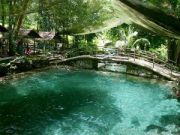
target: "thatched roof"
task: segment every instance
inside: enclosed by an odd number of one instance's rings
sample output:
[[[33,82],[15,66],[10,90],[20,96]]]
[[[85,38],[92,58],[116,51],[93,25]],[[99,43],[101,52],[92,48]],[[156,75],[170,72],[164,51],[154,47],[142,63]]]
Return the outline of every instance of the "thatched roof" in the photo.
[[[31,30],[20,29],[20,30],[18,34],[20,37],[24,37],[27,36],[30,31]]]
[[[40,40],[46,40],[44,41],[53,40],[62,41],[63,39],[61,36],[62,34],[58,32],[57,33],[53,32],[42,32],[44,31],[37,32],[34,30],[28,30],[22,29],[19,31],[19,35],[20,37],[31,38],[38,38]]]
[[[28,33],[27,37],[28,35],[28,38],[43,38],[38,34],[39,33],[34,30],[32,30]]]
[[[22,29],[21,31],[20,29],[19,36],[27,38],[43,38],[38,34],[39,33],[34,30],[26,30]]]
[[[0,25],[0,32],[4,32],[2,33],[7,32],[9,32],[7,31],[9,30],[4,27]]]
[[[45,40],[53,40],[55,36],[55,32],[39,32],[39,34],[42,38],[40,39]]]

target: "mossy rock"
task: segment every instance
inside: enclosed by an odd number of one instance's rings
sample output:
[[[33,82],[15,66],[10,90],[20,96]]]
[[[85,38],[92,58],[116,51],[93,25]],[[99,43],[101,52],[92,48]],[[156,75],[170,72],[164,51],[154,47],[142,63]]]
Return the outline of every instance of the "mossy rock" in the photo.
[[[43,59],[39,60],[32,60],[32,67],[35,68],[39,68],[49,66],[49,61],[46,59]]]
[[[20,58],[12,62],[11,61],[11,66],[15,66],[16,68],[15,67],[14,71],[11,72],[22,72],[27,71],[32,69],[32,67],[31,63],[27,58],[23,57],[21,58]]]

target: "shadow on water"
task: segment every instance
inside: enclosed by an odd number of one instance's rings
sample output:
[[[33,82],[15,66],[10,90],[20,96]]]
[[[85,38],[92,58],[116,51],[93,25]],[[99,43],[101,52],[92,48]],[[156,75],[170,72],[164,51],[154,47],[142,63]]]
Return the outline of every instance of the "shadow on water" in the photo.
[[[102,105],[103,101],[107,96],[106,92],[93,90],[90,90],[86,88],[79,88],[81,87],[75,89],[70,87],[65,87],[59,92],[45,90],[43,93],[33,92],[26,96],[21,96],[16,93],[16,88],[9,86],[8,87],[9,90],[8,93],[17,98],[13,98],[8,102],[0,105],[0,135],[18,135],[22,134],[29,135],[41,135],[43,130],[48,126],[58,121],[63,121],[63,119],[67,117],[75,110],[88,106],[96,107],[97,114],[102,112],[110,105]],[[112,113],[120,113],[112,109],[107,109],[106,112],[108,117]],[[112,101],[110,99],[108,104],[111,104],[111,108],[113,108]],[[113,122],[108,125],[110,129],[112,125],[113,127]],[[120,117],[116,116],[117,121],[120,121]],[[104,120],[108,123],[108,118],[107,119]],[[9,95],[5,92],[7,97]],[[95,103],[98,106],[94,106]],[[103,130],[108,130],[107,128]]]
[[[0,84],[0,105],[7,101],[8,100],[12,100],[20,96],[17,95],[17,89],[15,87],[8,83],[4,84]]]

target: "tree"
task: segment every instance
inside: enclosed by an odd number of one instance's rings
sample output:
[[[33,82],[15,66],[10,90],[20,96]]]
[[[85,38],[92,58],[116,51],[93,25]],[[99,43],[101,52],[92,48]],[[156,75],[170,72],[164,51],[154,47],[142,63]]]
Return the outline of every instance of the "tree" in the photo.
[[[123,12],[126,12],[126,15],[130,17],[132,22],[133,22],[146,28],[150,30],[165,36],[172,38],[176,38],[176,40],[179,40],[180,38],[180,23],[179,16],[180,4],[179,0],[165,0],[162,2],[163,1],[149,0],[132,0],[134,1],[128,0],[118,0],[118,7],[122,9]],[[174,49],[168,51],[174,52],[174,50],[176,55],[172,60],[176,60],[177,65],[180,65],[180,63],[179,58],[175,58],[180,56],[178,52],[176,52],[178,50],[176,46],[180,46],[176,44],[179,42],[173,42],[171,45],[174,43],[177,43],[173,46],[175,47],[169,47],[169,49]],[[169,56],[169,60],[170,59],[173,57]],[[170,43],[173,40],[169,40]],[[138,19],[137,21],[137,17],[138,15]],[[124,8],[121,7],[124,6]]]
[[[8,18],[9,32],[10,32],[9,37],[9,51],[10,55],[14,55],[15,54],[14,50],[14,41],[16,41],[20,28],[25,26],[28,23],[34,24],[35,22],[33,21],[37,21],[37,29],[40,30],[46,31],[55,30],[62,33],[63,34],[67,35],[68,34],[81,33],[92,28],[97,27],[104,24],[102,23],[111,16],[111,14],[110,16],[111,11],[109,11],[110,6],[108,1],[94,0],[54,0],[50,1],[46,0],[10,0],[6,1],[4,0],[0,0],[1,4],[1,9],[0,16],[2,16],[0,20],[1,20],[4,26],[5,22],[5,18],[9,17]],[[32,21],[27,17],[31,16]]]

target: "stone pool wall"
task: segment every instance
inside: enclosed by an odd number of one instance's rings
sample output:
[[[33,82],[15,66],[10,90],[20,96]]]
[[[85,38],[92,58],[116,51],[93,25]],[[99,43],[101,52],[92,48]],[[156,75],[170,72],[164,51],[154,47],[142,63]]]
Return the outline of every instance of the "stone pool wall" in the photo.
[[[103,65],[101,62],[99,65],[102,65],[97,69],[105,71],[117,72],[121,73],[128,74],[136,76],[144,77],[154,79],[168,79],[166,78],[165,78],[155,73],[154,72],[144,68],[145,67],[141,67],[130,63],[124,63],[118,64],[114,63],[106,64]]]
[[[117,63],[100,62],[98,60],[86,59],[80,59],[78,60],[70,61],[63,63],[66,65],[74,66],[75,67],[87,69],[91,69],[103,71],[117,72],[127,74],[143,77],[154,79],[165,79],[169,80],[169,79],[162,76],[150,70],[145,68],[145,67],[138,66],[131,63],[123,63],[125,62]]]
[[[89,69],[105,71],[116,72],[127,74],[154,79],[168,79],[161,76],[143,67],[138,66],[131,63],[122,63],[124,62],[118,63],[100,62],[100,61],[93,59],[81,59],[64,62],[60,63],[62,62],[56,63],[56,62],[52,64],[50,59],[47,57],[40,57],[30,58],[24,57],[20,57],[16,59],[7,64],[0,64],[0,77],[5,76],[11,74],[24,72],[29,71],[35,69],[46,67],[53,65],[68,65],[74,67],[85,69]]]
[[[33,59],[24,57],[20,57],[16,59],[15,59],[10,62],[6,64],[4,63],[0,64],[0,77],[1,77],[11,74],[24,72],[39,68],[41,68],[45,67],[50,66],[49,62],[50,61],[46,58],[41,57]]]

